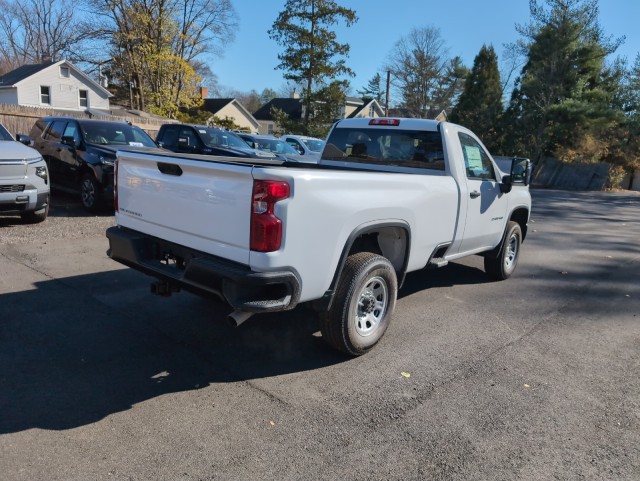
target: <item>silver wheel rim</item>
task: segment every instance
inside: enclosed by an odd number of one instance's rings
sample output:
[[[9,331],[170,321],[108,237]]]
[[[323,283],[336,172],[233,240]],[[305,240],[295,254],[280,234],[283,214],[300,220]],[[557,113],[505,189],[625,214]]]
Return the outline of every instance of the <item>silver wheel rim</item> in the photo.
[[[95,199],[95,190],[93,184],[90,179],[84,179],[82,183],[81,193],[82,201],[85,206],[93,206]]]
[[[377,276],[368,280],[359,293],[355,316],[355,330],[361,336],[365,337],[370,335],[375,332],[382,322],[388,306],[389,298],[388,290],[386,282],[383,278]]]
[[[517,235],[513,234],[510,238],[506,248],[505,256],[504,260],[505,268],[508,270],[512,268],[515,264],[517,256],[518,250],[518,239]]]

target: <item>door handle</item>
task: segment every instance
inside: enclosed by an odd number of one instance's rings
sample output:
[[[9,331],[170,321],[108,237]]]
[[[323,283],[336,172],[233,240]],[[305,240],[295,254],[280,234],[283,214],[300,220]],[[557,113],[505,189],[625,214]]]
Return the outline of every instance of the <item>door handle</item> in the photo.
[[[472,198],[476,198],[480,196],[482,194],[478,191],[474,191],[470,192],[470,197]]]

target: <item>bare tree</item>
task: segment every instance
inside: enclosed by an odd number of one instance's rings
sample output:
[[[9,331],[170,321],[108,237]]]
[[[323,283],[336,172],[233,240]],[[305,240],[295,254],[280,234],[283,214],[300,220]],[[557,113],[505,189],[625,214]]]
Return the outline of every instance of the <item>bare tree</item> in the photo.
[[[434,27],[413,28],[409,34],[396,42],[388,58],[386,69],[391,72],[392,84],[397,94],[402,99],[400,105],[406,110],[408,115],[416,117],[433,118],[442,110],[450,109],[456,95],[460,92],[466,71],[459,58],[450,58],[444,41],[441,36],[440,30]]]
[[[0,11],[4,12],[0,18],[0,61],[5,64],[14,68],[24,64],[51,61],[57,61],[63,58],[72,60],[76,57],[73,53],[82,49],[78,48],[89,36],[87,25],[76,17],[74,8],[68,0],[53,2],[46,0],[0,0]]]

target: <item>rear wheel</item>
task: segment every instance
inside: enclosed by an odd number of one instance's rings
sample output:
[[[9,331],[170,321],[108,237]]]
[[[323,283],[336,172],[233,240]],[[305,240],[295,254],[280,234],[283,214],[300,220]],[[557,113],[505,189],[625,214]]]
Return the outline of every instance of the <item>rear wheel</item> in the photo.
[[[341,351],[354,356],[362,355],[372,349],[382,337],[389,325],[394,308],[397,295],[397,280],[394,268],[386,258],[370,252],[361,252],[348,257],[339,280],[335,298],[329,311],[321,315],[321,330],[323,337],[328,344]]]
[[[497,255],[490,253],[485,256],[484,261],[485,271],[492,280],[506,280],[515,270],[519,256],[522,239],[522,233],[519,223],[510,220],[507,225],[507,230]]]
[[[92,175],[87,173],[82,176],[80,184],[80,189],[81,201],[85,209],[90,212],[95,212],[101,207],[101,190],[99,184]]]

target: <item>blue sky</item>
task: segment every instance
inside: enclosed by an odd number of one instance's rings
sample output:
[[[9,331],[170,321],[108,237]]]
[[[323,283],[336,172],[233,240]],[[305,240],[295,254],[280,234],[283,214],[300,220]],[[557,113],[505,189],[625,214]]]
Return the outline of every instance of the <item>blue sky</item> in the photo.
[[[474,59],[483,44],[492,44],[500,60],[505,43],[513,42],[519,38],[514,25],[529,23],[529,0],[339,0],[340,4],[356,11],[359,21],[349,29],[341,25],[336,28],[339,41],[350,43],[351,49],[347,63],[356,74],[351,80],[352,92],[363,87],[382,67],[395,42],[414,27],[434,26],[439,28],[452,56],[459,55],[467,66],[471,67]],[[286,0],[234,0],[233,4],[238,16],[239,27],[234,41],[225,48],[224,57],[215,59],[209,63],[222,88],[247,92],[253,89],[260,93],[265,87],[280,90],[286,83],[280,70],[274,70],[278,63],[277,56],[281,49],[267,34]],[[615,37],[626,36],[626,42],[615,52],[632,62],[640,51],[640,0],[600,0],[600,23],[605,33]]]

